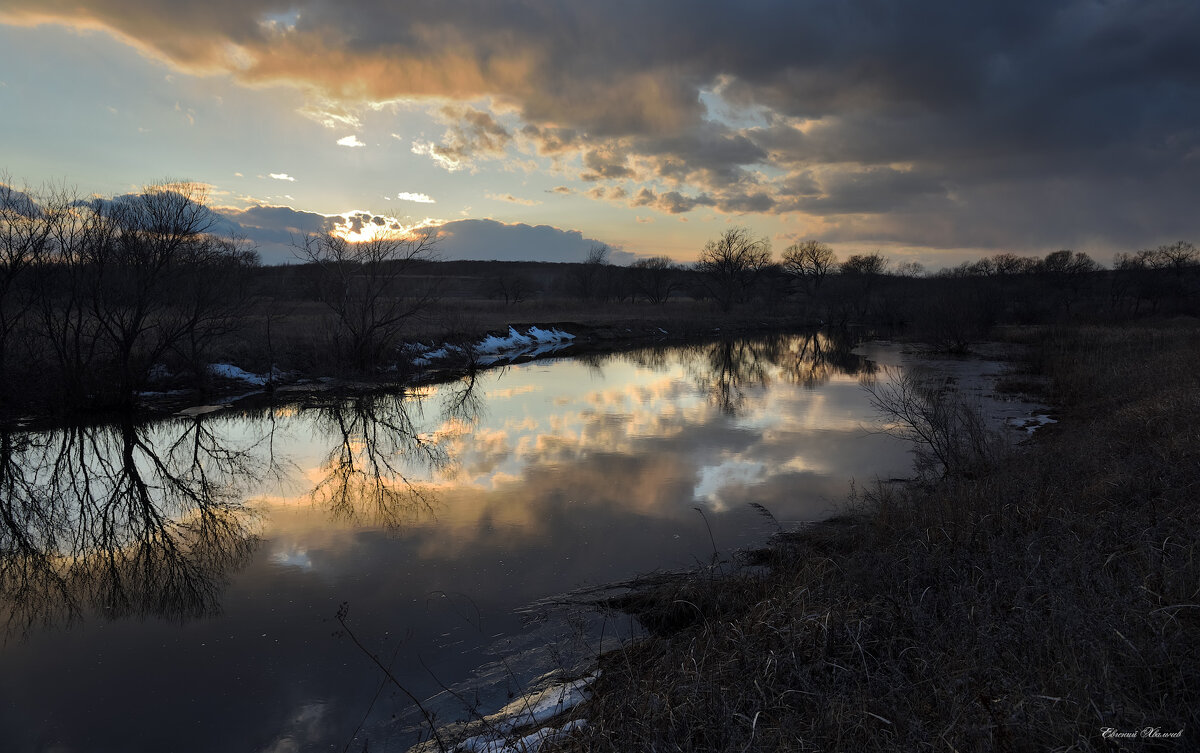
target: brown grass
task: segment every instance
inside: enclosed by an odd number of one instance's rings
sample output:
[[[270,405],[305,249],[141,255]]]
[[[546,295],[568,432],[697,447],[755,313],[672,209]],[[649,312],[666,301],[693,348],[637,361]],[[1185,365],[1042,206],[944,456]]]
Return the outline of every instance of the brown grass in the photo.
[[[659,586],[660,602],[693,613],[604,658],[595,698],[575,712],[589,723],[567,746],[579,750],[653,750],[1044,751],[1200,749],[1200,395],[1200,332],[1193,321],[1154,327],[1061,329],[1023,335],[1034,343],[1033,370],[1051,377],[1051,397],[1064,409],[1064,419],[985,474],[904,487],[882,486],[864,497],[860,515],[778,537],[764,554],[770,568]],[[1149,727],[1183,734],[1184,740],[1104,739],[1104,727],[1131,733]]]
[[[406,342],[455,343],[477,342],[490,333],[505,333],[511,325],[521,329],[531,325],[560,326],[592,342],[634,341],[666,337],[664,330],[674,339],[712,335],[718,331],[729,333],[775,330],[797,325],[794,319],[767,314],[750,307],[730,313],[717,312],[711,303],[678,298],[661,305],[626,302],[602,302],[562,298],[544,298],[512,305],[494,300],[466,297],[436,301],[406,323],[400,338]],[[272,361],[282,369],[317,376],[342,374],[347,365],[338,360],[333,342],[336,327],[330,310],[320,302],[299,300],[283,302],[259,301],[247,314],[238,330],[217,344],[212,355],[213,362],[230,362],[256,373],[266,372]],[[268,322],[271,335],[268,343]]]

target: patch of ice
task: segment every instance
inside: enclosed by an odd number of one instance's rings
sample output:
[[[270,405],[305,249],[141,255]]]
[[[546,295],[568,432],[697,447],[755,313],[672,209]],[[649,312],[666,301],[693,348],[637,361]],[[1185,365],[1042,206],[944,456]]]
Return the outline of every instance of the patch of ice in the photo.
[[[174,390],[160,391],[140,391],[136,393],[138,397],[143,398],[170,397],[179,395],[188,394],[191,390],[179,389]]]
[[[228,406],[219,405],[208,405],[192,406],[179,411],[179,415],[191,417],[195,417],[219,411]]]

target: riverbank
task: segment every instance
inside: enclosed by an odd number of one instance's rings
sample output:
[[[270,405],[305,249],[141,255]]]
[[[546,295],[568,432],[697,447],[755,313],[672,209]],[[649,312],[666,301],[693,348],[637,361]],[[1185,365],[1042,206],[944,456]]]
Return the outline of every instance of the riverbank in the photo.
[[[209,365],[206,389],[186,388],[187,375],[173,375],[163,368],[139,398],[140,406],[152,414],[211,412],[245,400],[259,401],[277,392],[298,396],[308,392],[344,392],[352,394],[417,387],[456,380],[485,369],[521,363],[541,358],[590,356],[650,346],[707,342],[718,338],[785,334],[816,329],[793,317],[713,313],[688,301],[665,306],[619,305],[602,309],[584,304],[552,310],[526,311],[522,314],[539,313],[544,317],[535,321],[492,306],[490,317],[475,317],[469,327],[418,326],[395,352],[393,360],[373,374],[351,372],[315,357],[302,358],[302,316],[292,319],[280,338],[288,344],[283,362],[269,358],[275,349],[255,340],[236,340],[220,348],[215,362]],[[25,426],[43,425],[32,416]],[[568,319],[553,319],[555,315],[574,315]]]
[[[658,609],[639,608],[650,631],[644,639],[602,658],[593,697],[560,721],[588,720],[570,737],[543,750],[1034,750],[1185,749],[1200,742],[1200,558],[1196,540],[1200,524],[1200,330],[1190,321],[1153,326],[1035,330],[1017,334],[1031,345],[1030,375],[1049,378],[1049,399],[1062,409],[1061,421],[994,464],[922,483],[884,485],[860,492],[860,513],[777,537],[755,562],[766,566],[718,576],[710,571],[662,585],[651,601]]]

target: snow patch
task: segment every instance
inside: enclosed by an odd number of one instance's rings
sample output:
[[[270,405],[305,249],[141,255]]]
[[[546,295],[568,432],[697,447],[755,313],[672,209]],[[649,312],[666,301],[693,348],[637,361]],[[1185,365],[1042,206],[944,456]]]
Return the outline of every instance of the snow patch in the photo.
[[[478,342],[464,348],[442,343],[440,347],[411,344],[402,348],[402,352],[417,354],[410,361],[415,366],[421,367],[465,353],[473,353],[475,362],[481,365],[490,365],[498,362],[538,356],[558,350],[567,346],[575,339],[574,335],[558,329],[545,329],[533,326],[523,333],[510,326],[507,335],[489,335]]]
[[[558,726],[551,724],[541,726],[535,731],[516,737],[516,730],[541,725],[584,701],[590,694],[588,687],[598,676],[598,671],[575,680],[553,682],[541,690],[523,696],[511,702],[495,713],[481,720],[485,732],[466,738],[454,746],[454,750],[463,753],[536,753],[544,744],[561,739],[586,726],[586,720],[577,719]]]
[[[267,376],[250,373],[240,368],[230,364],[210,364],[208,367],[209,372],[215,376],[234,380],[238,380],[257,385],[266,385],[270,379]]]
[[[587,721],[581,719],[572,721],[558,728],[544,727],[519,739],[510,741],[500,738],[492,738],[486,735],[477,736],[464,741],[456,747],[457,751],[476,753],[534,753],[539,750],[543,744],[565,738],[575,731],[586,727]]]
[[[517,728],[543,722],[577,705],[587,698],[589,685],[596,679],[596,675],[589,675],[577,680],[552,684],[541,691],[515,700],[504,707],[493,716],[502,719],[494,726],[498,730],[509,732]]]
[[[1008,419],[1008,425],[1018,428],[1023,429],[1030,435],[1039,428],[1048,424],[1058,423],[1056,419],[1050,418],[1047,414],[1035,413],[1028,417],[1016,418],[1012,418]]]

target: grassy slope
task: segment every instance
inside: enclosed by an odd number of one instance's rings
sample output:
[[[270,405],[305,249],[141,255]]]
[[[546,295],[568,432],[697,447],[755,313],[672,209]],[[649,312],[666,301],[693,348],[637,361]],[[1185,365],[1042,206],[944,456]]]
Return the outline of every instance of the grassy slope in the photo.
[[[861,515],[778,539],[771,551],[771,572],[682,585],[667,599],[697,618],[670,636],[654,636],[605,658],[596,698],[576,713],[590,724],[570,745],[588,750],[955,750],[1113,750],[1101,728],[1184,730],[1184,741],[1128,741],[1126,749],[1200,749],[1200,418],[1200,331],[1191,323],[1161,327],[1056,330],[1036,335],[1034,368],[1052,378],[1052,399],[1064,408],[1064,419],[997,469],[977,477],[872,493]]]

